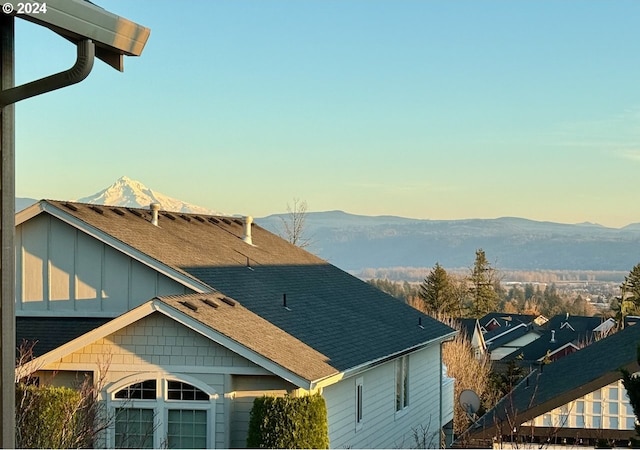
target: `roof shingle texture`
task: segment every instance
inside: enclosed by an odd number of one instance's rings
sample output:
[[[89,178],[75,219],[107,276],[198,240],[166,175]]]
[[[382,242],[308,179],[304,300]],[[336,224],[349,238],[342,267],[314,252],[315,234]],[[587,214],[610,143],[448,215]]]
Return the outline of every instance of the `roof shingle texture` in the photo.
[[[640,341],[640,326],[631,326],[623,330],[545,366],[543,371],[537,370],[530,373],[528,384],[525,379],[493,409],[480,418],[470,429],[474,433],[486,428],[490,429],[505,418],[505,411],[515,411],[523,418],[522,422],[567,403],[611,382],[622,377],[618,369],[625,367],[638,370],[636,360],[636,349]],[[526,412],[532,410],[532,415]]]
[[[64,202],[46,200],[48,204],[110,235],[123,243],[176,270],[186,274],[239,301],[241,305],[318,352],[331,367],[341,371],[398,353],[454,333],[452,329],[304,250],[271,233],[254,223],[252,230],[253,246],[243,242],[243,226],[240,219],[173,213],[167,215],[161,212],[158,227],[150,223],[150,210],[101,206],[97,212],[94,205],[73,203],[71,208]],[[287,300],[287,309],[283,305],[284,294]],[[247,327],[242,323],[236,323],[237,328]]]

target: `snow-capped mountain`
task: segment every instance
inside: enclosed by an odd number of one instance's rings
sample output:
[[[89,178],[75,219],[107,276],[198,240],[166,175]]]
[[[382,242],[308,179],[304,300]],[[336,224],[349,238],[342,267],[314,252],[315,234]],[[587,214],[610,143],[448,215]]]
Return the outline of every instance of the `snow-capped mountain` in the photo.
[[[103,190],[92,195],[78,199],[77,202],[96,204],[127,207],[142,208],[148,208],[151,203],[159,203],[162,210],[176,212],[201,214],[210,215],[225,215],[225,214],[199,206],[190,204],[155,191],[147,187],[139,181],[133,180],[125,176],[121,176],[115,183]]]

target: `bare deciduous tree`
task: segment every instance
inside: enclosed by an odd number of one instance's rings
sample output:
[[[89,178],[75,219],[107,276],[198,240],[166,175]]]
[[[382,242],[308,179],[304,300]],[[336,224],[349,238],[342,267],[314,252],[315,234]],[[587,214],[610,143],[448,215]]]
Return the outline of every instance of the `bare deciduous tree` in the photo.
[[[282,237],[291,243],[301,248],[307,247],[311,244],[311,240],[306,235],[306,218],[308,205],[306,201],[294,197],[292,206],[287,202],[287,216],[281,218],[282,222],[282,230],[281,237]]]

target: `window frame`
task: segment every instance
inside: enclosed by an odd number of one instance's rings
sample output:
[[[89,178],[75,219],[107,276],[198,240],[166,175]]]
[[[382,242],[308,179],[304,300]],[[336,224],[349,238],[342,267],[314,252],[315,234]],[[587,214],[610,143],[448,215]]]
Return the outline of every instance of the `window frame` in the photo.
[[[355,428],[356,432],[362,429],[364,420],[364,398],[363,377],[360,377],[355,380]]]
[[[206,411],[207,434],[205,448],[215,448],[215,418],[217,394],[211,387],[202,381],[187,375],[179,374],[155,373],[141,373],[123,378],[109,387],[104,394],[107,402],[107,409],[113,418],[118,408],[132,408],[153,409],[154,413],[153,434],[153,448],[160,448],[168,445],[168,426],[169,410],[181,410],[185,411],[198,410]],[[144,382],[150,380],[156,380],[156,399],[140,399],[116,398],[117,393],[135,384]],[[175,399],[169,399],[169,382],[179,382],[203,392],[209,398],[205,400]],[[106,435],[107,448],[115,448],[115,420],[110,425]]]
[[[408,409],[410,405],[410,388],[409,372],[410,368],[409,359],[409,355],[403,355],[395,360],[394,370],[395,368],[395,394],[394,398],[395,404],[395,412],[396,416],[403,415]]]

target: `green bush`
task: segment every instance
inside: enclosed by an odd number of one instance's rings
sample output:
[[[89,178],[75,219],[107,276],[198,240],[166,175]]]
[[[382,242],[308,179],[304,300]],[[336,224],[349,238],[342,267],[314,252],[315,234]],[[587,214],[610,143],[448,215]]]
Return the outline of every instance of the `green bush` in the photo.
[[[251,411],[247,441],[247,447],[252,448],[328,448],[329,444],[326,405],[323,397],[317,394],[311,396],[297,397],[286,396],[282,397],[266,397],[256,398]]]
[[[79,407],[83,403],[81,393],[75,390],[63,387],[37,386],[16,384],[16,448],[68,448],[77,446],[77,434],[81,421]]]

